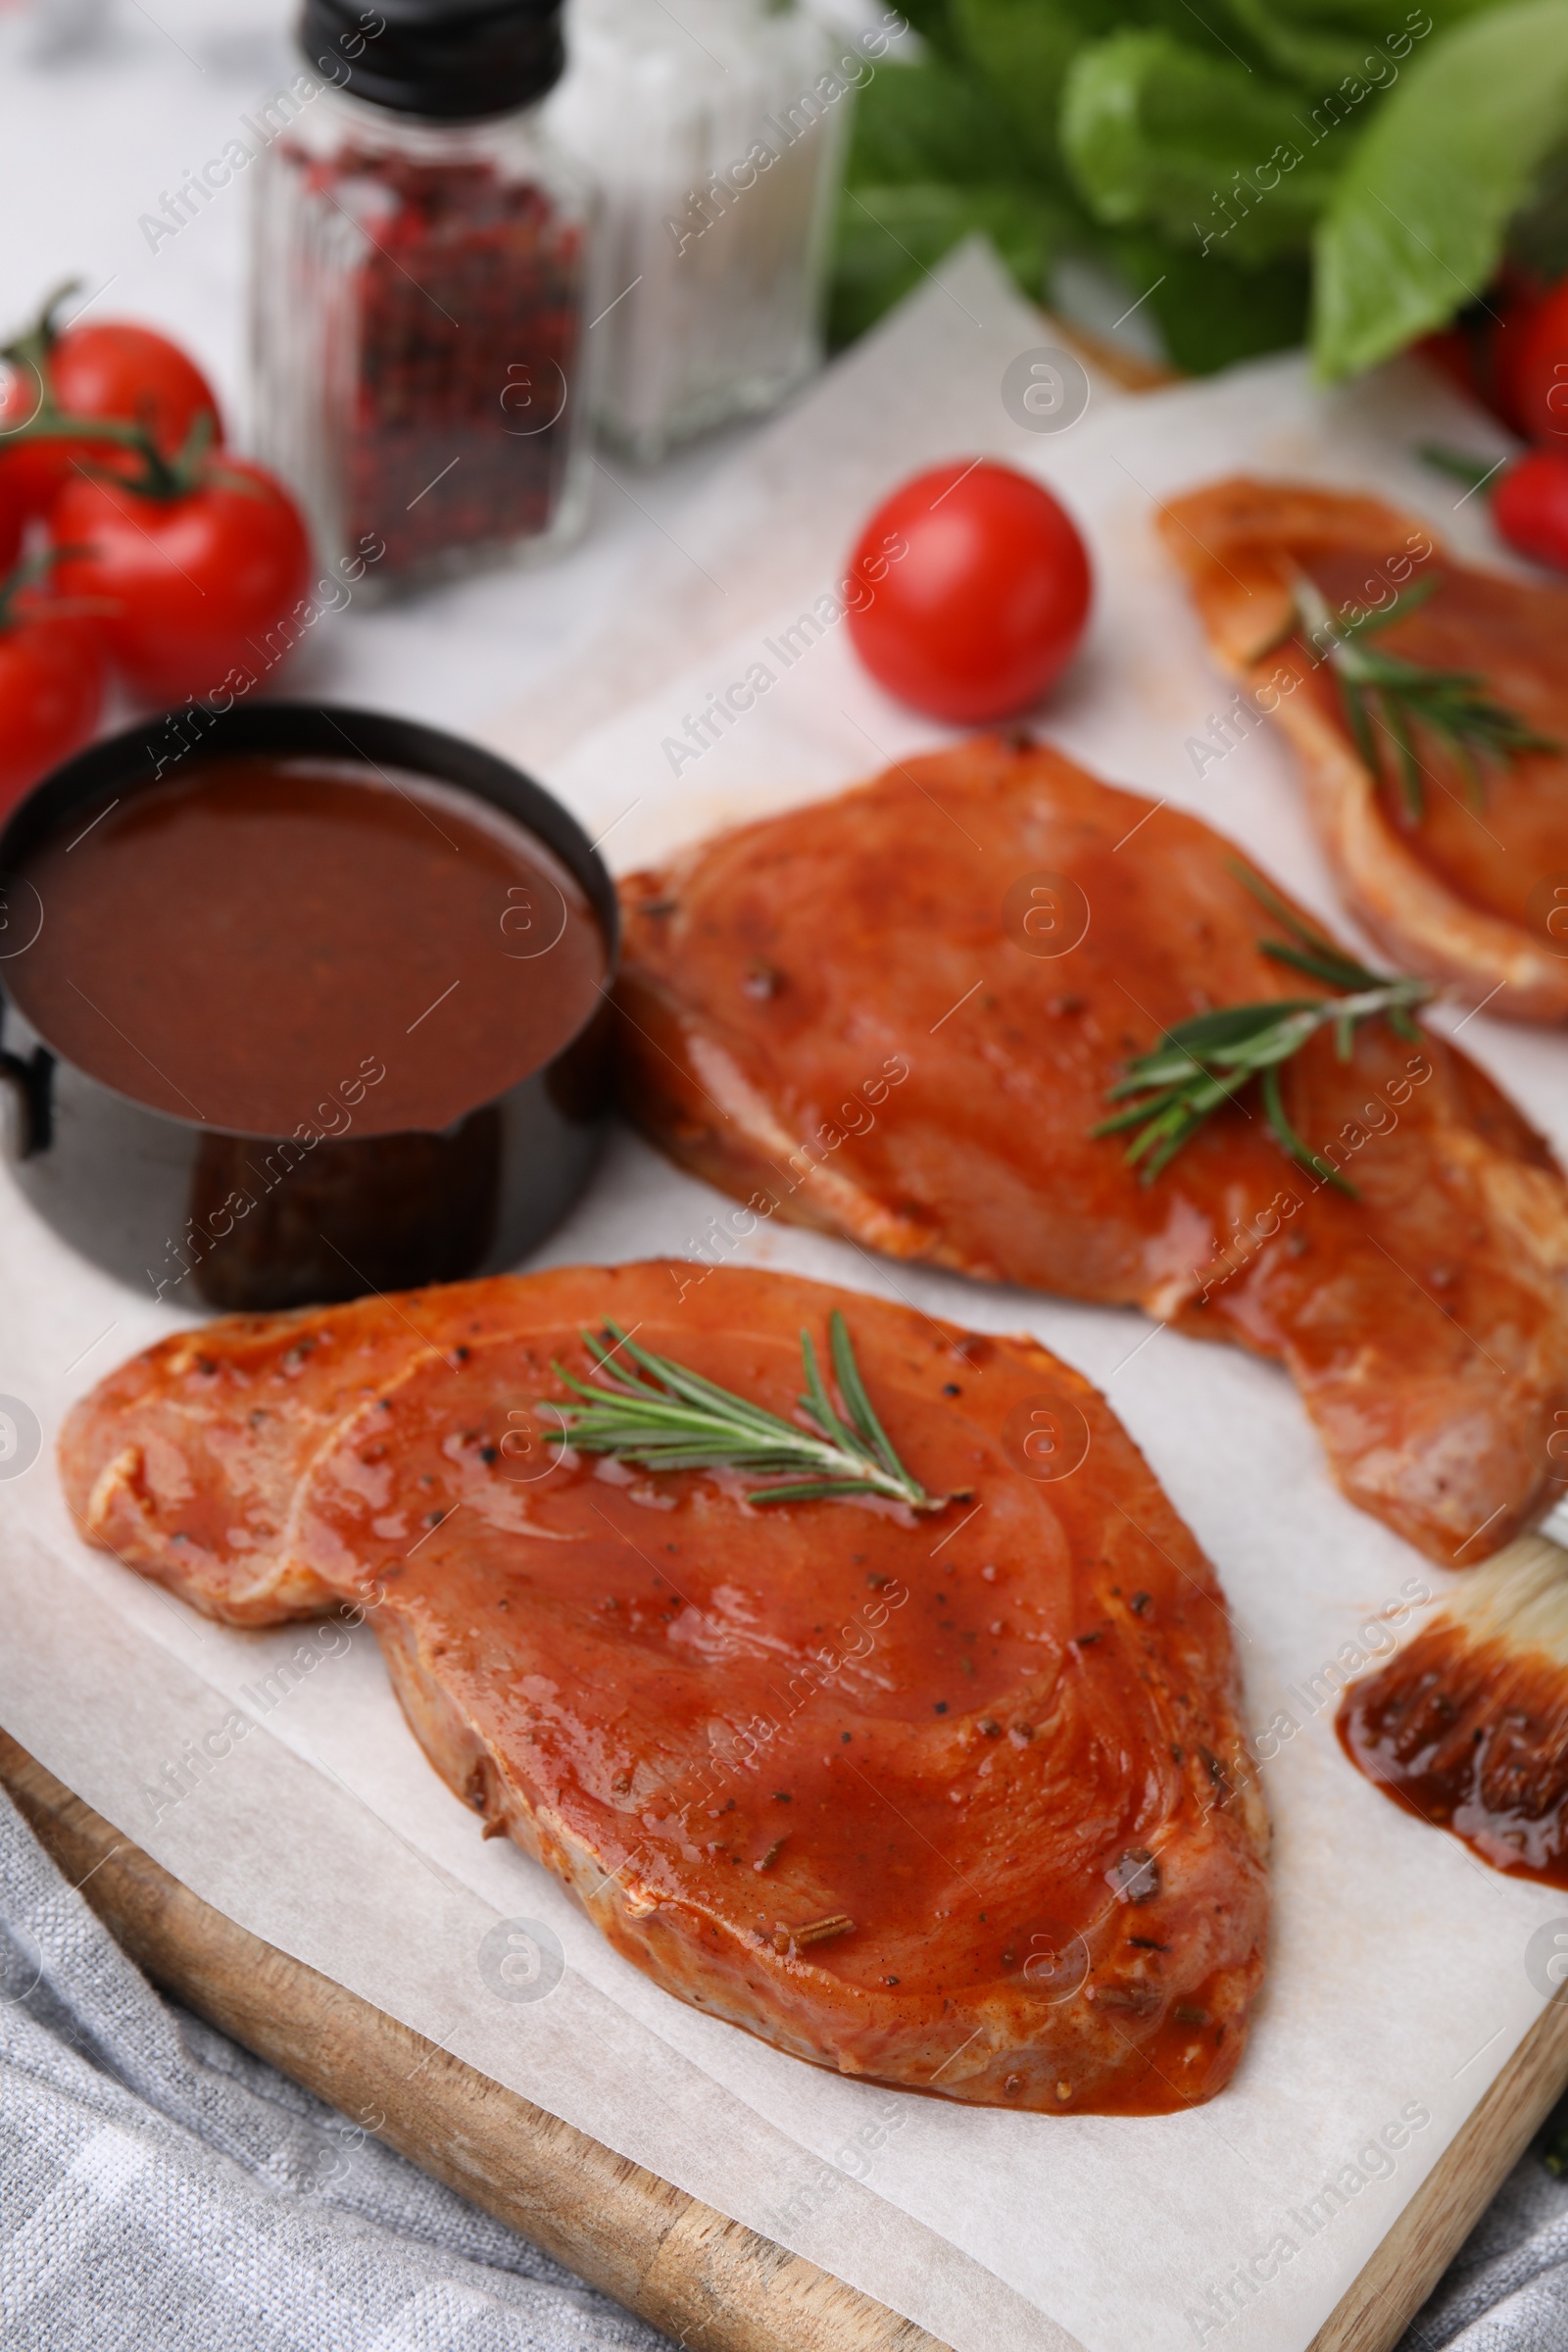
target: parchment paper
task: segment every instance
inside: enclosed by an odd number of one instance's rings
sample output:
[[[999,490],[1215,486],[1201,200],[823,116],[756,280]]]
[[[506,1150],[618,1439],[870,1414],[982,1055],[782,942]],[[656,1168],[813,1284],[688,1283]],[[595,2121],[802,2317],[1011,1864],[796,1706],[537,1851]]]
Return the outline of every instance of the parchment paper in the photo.
[[[739,1238],[724,1200],[620,1136],[588,1199],[536,1263],[673,1252],[770,1263],[904,1299],[985,1330],[1031,1330],[1102,1385],[1216,1563],[1235,1610],[1253,1727],[1294,1720],[1264,1771],[1276,1831],[1274,1961],[1248,2056],[1231,2089],[1205,2110],[1160,2120],[1058,2119],[952,2108],[818,2074],[667,1998],[613,1957],[535,1867],[492,1841],[429,1772],[400,1721],[369,1639],[325,1628],[244,1636],[207,1625],[72,1537],[46,1454],[65,1404],[123,1354],[181,1319],[80,1268],[8,1188],[0,1198],[0,1388],[29,1402],[44,1427],[44,1457],[0,1488],[4,1624],[0,1718],[49,1765],[210,1901],[612,2146],[852,2280],[963,2352],[1173,2350],[1220,2338],[1229,2352],[1300,2352],[1540,2012],[1524,1954],[1534,1931],[1564,1914],[1563,1896],[1500,1879],[1378,1796],[1343,1760],[1332,1734],[1335,1665],[1380,1607],[1438,1590],[1443,1575],[1336,1494],[1289,1383],[1268,1367],[1142,1322],[876,1261],[851,1246],[778,1228]],[[1486,549],[1485,520],[1404,454],[1424,437],[1487,447],[1486,430],[1410,366],[1347,394],[1312,392],[1298,362],[1280,361],[1205,385],[1097,406],[1068,433],[1033,436],[1007,425],[1008,453],[1056,486],[1088,532],[1101,585],[1092,647],[1045,723],[1100,772],[1204,812],[1343,930],[1282,754],[1260,733],[1198,775],[1189,746],[1227,698],[1149,531],[1152,499],[1244,464],[1377,488],[1417,508],[1473,552]],[[812,465],[832,473],[839,422],[831,384],[814,394],[803,439],[771,457],[777,493],[801,501],[776,562],[760,526],[754,561],[777,574],[765,609],[752,588],[740,627],[670,656],[667,684],[584,737],[549,773],[621,870],[711,826],[831,789],[944,737],[880,697],[832,624],[788,666],[764,648],[829,586],[858,514],[910,464],[907,441],[863,436],[877,372],[862,353],[843,429],[859,449],[853,504],[809,500]],[[929,381],[958,449],[996,447],[997,337],[954,342],[936,287],[882,341],[902,385]],[[1568,1150],[1564,1043],[1476,1017],[1463,1039]],[[523,1917],[560,1936],[566,1973],[547,1998],[514,2002],[496,1989],[496,1923]],[[665,745],[706,699],[760,660],[778,673],[750,713],[677,776]],[[954,288],[987,285],[1004,345],[1010,329],[994,270],[971,254],[954,269]],[[216,1761],[191,1764],[191,1748],[234,1713],[253,1727]],[[724,512],[713,495],[682,543],[699,562]],[[1041,331],[1014,310],[1019,350]]]

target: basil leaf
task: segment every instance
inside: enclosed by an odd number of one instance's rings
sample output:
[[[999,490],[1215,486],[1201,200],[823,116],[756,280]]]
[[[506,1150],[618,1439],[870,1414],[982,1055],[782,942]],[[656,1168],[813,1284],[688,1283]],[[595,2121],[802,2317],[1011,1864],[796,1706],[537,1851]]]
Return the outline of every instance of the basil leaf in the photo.
[[[1482,295],[1501,256],[1509,220],[1532,193],[1546,161],[1568,134],[1568,0],[1520,0],[1443,33],[1407,70],[1351,153],[1315,238],[1313,348],[1320,373],[1332,378],[1359,371],[1397,351]]]

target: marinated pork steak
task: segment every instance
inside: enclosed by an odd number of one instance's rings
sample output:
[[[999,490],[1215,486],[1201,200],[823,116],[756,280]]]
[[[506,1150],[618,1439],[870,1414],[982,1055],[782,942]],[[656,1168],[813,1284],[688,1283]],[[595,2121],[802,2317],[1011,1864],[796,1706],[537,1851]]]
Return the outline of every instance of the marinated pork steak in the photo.
[[[367,1606],[414,1731],[449,1786],[566,1882],[615,1947],[671,1992],[815,2063],[961,2100],[1054,2112],[1168,2112],[1213,2096],[1235,2071],[1264,1961],[1266,1823],[1242,1735],[1232,1633],[1214,1574],[1099,1393],[1032,1343],[976,1337],[896,1306],[765,1273],[658,1263],[493,1280],[307,1315],[224,1321],[146,1352],[78,1406],[62,1445],[66,1491],[87,1534],[214,1614],[256,1621],[258,1577],[230,1559],[248,1510],[269,1513],[275,1616],[350,1598]],[[536,1399],[566,1395],[552,1365],[588,1374],[581,1330],[613,1318],[651,1348],[787,1417],[801,1386],[801,1328],[821,1346],[831,1308],[844,1310],[867,1389],[901,1458],[932,1493],[959,1493],[932,1517],[875,1501],[754,1505],[735,1471],[646,1472],[544,1446]],[[273,1423],[267,1478],[254,1471],[253,1413]],[[134,1505],[90,1512],[112,1469]]]
[[[1173,501],[1159,517],[1166,548],[1187,578],[1216,658],[1283,726],[1302,766],[1315,822],[1350,909],[1402,968],[1451,985],[1499,1017],[1547,1023],[1568,1018],[1568,587],[1529,584],[1456,564],[1420,520],[1371,499],[1239,477]],[[1556,747],[1483,764],[1478,784],[1427,727],[1415,727],[1421,813],[1408,807],[1393,737],[1376,721],[1372,741],[1387,752],[1375,776],[1356,748],[1332,667],[1292,623],[1295,576],[1305,574],[1336,613],[1371,613],[1433,577],[1439,584],[1417,611],[1359,642],[1411,663],[1479,675],[1489,696]]]
[[[1239,875],[1240,853],[1200,821],[1104,785],[1045,747],[982,739],[898,767],[868,786],[722,836],[624,885],[623,1100],[671,1156],[766,1214],[815,1225],[888,1253],[1090,1300],[1135,1304],[1190,1334],[1232,1340],[1289,1368],[1347,1494],[1444,1564],[1472,1565],[1544,1513],[1552,1494],[1547,1440],[1568,1399],[1568,1187],[1542,1141],[1475,1064],[1429,1031],[1412,1045],[1379,1019],[1360,1028],[1346,1063],[1323,1032],[1281,1071],[1284,1102],[1298,1134],[1356,1188],[1352,1199],[1286,1155],[1253,1098],[1220,1109],[1152,1183],[1125,1162],[1125,1137],[1093,1135],[1127,1059],[1199,1011],[1301,993],[1300,977],[1262,956],[1259,941],[1284,937]]]
[[[348,1416],[368,1398],[383,1396],[428,1355],[444,1362],[456,1345],[448,1328],[448,1289],[400,1296],[395,1311],[374,1298],[336,1310],[239,1316],[178,1335],[121,1367],[72,1412],[61,1441],[62,1467],[74,1516],[88,1539],[223,1621],[246,1627],[273,1624],[331,1606],[340,1594],[303,1557],[294,1539],[302,1483]],[[511,1312],[508,1285],[464,1285],[465,1316],[485,1332]]]

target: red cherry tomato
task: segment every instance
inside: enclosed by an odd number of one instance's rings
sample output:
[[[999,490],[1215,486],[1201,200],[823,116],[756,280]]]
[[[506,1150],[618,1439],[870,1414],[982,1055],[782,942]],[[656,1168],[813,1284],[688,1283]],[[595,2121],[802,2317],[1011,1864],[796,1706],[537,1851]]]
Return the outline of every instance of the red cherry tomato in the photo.
[[[78,476],[64,487],[49,514],[50,536],[63,553],[53,575],[60,596],[102,602],[110,608],[100,624],[112,658],[131,692],[153,705],[214,695],[237,666],[255,678],[274,668],[302,630],[278,627],[304,598],[311,567],[311,547],[299,512],[277,479],[256,465],[226,457],[203,461],[191,485],[163,491]]]
[[[1531,441],[1568,445],[1568,280],[1564,280],[1537,301],[1520,323],[1510,327],[1507,337],[1499,337],[1499,347],[1507,343],[1505,369],[1510,420]]]
[[[182,447],[197,417],[209,417],[215,443],[222,437],[217,400],[201,371],[173,342],[149,328],[122,320],[88,323],[54,334],[47,314],[40,326],[15,346],[0,404],[0,470],[28,514],[42,514],[79,464],[112,464],[124,455],[109,442],[40,439],[5,449],[6,431],[38,416],[46,403],[77,421],[107,419],[145,424],[162,456],[172,457]]]
[[[131,322],[107,321],[69,328],[54,345],[47,362],[48,380],[58,405],[73,416],[122,418],[146,423],[161,453],[171,457],[180,449],[198,416],[210,417],[215,441],[221,435],[217,400],[202,372],[180,348],[158,332]]]
[[[1493,517],[1500,534],[1517,552],[1545,566],[1568,573],[1568,445],[1551,447],[1530,451],[1501,476],[1491,499]]]
[[[970,724],[1000,720],[1032,706],[1064,669],[1081,640],[1092,593],[1090,564],[1078,531],[1058,502],[1034,480],[998,463],[945,465],[912,477],[880,506],[866,524],[852,561],[851,576],[865,592],[865,601],[851,606],[848,625],[858,656],[880,685],[908,706],[950,723]]]
[[[47,599],[26,588],[0,588],[0,819],[49,770],[92,739],[101,712],[107,674],[103,643],[89,619],[57,613]]]
[[[14,566],[22,545],[26,518],[26,514],[22,502],[6,475],[4,467],[0,466],[0,574],[8,573]]]
[[[1529,328],[1541,298],[1539,289],[1504,297],[1500,310],[1488,323],[1487,332],[1476,341],[1474,396],[1513,431],[1522,435],[1525,431],[1521,412],[1520,359]]]
[[[63,441],[37,440],[8,445],[7,436],[41,413],[40,381],[32,368],[12,363],[0,382],[0,497],[24,517],[44,514],[71,469],[72,451]],[[105,453],[82,444],[79,451],[84,460]]]

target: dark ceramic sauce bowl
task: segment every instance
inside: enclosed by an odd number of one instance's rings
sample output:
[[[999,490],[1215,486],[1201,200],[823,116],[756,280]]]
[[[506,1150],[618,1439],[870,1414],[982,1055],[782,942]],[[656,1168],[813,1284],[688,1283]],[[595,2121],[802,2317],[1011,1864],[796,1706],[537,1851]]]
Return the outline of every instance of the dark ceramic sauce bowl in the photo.
[[[346,709],[275,703],[177,714],[198,737],[186,756],[193,764],[232,755],[311,756],[422,776],[502,809],[544,843],[578,881],[604,937],[606,987],[574,1034],[543,1065],[436,1132],[353,1134],[354,1080],[301,1132],[273,1136],[219,1128],[139,1102],[77,1066],[33,1028],[6,989],[7,962],[26,951],[46,910],[19,869],[72,819],[181,772],[169,757],[174,722],[160,715],[81,754],[37,785],[0,831],[0,1071],[5,1153],[20,1187],[49,1225],[91,1261],[149,1295],[195,1310],[269,1311],[504,1270],[543,1239],[582,1192],[598,1151],[610,1096],[608,1002],[619,939],[615,893],[605,865],[569,812],[533,780],[477,745],[414,722]]]

